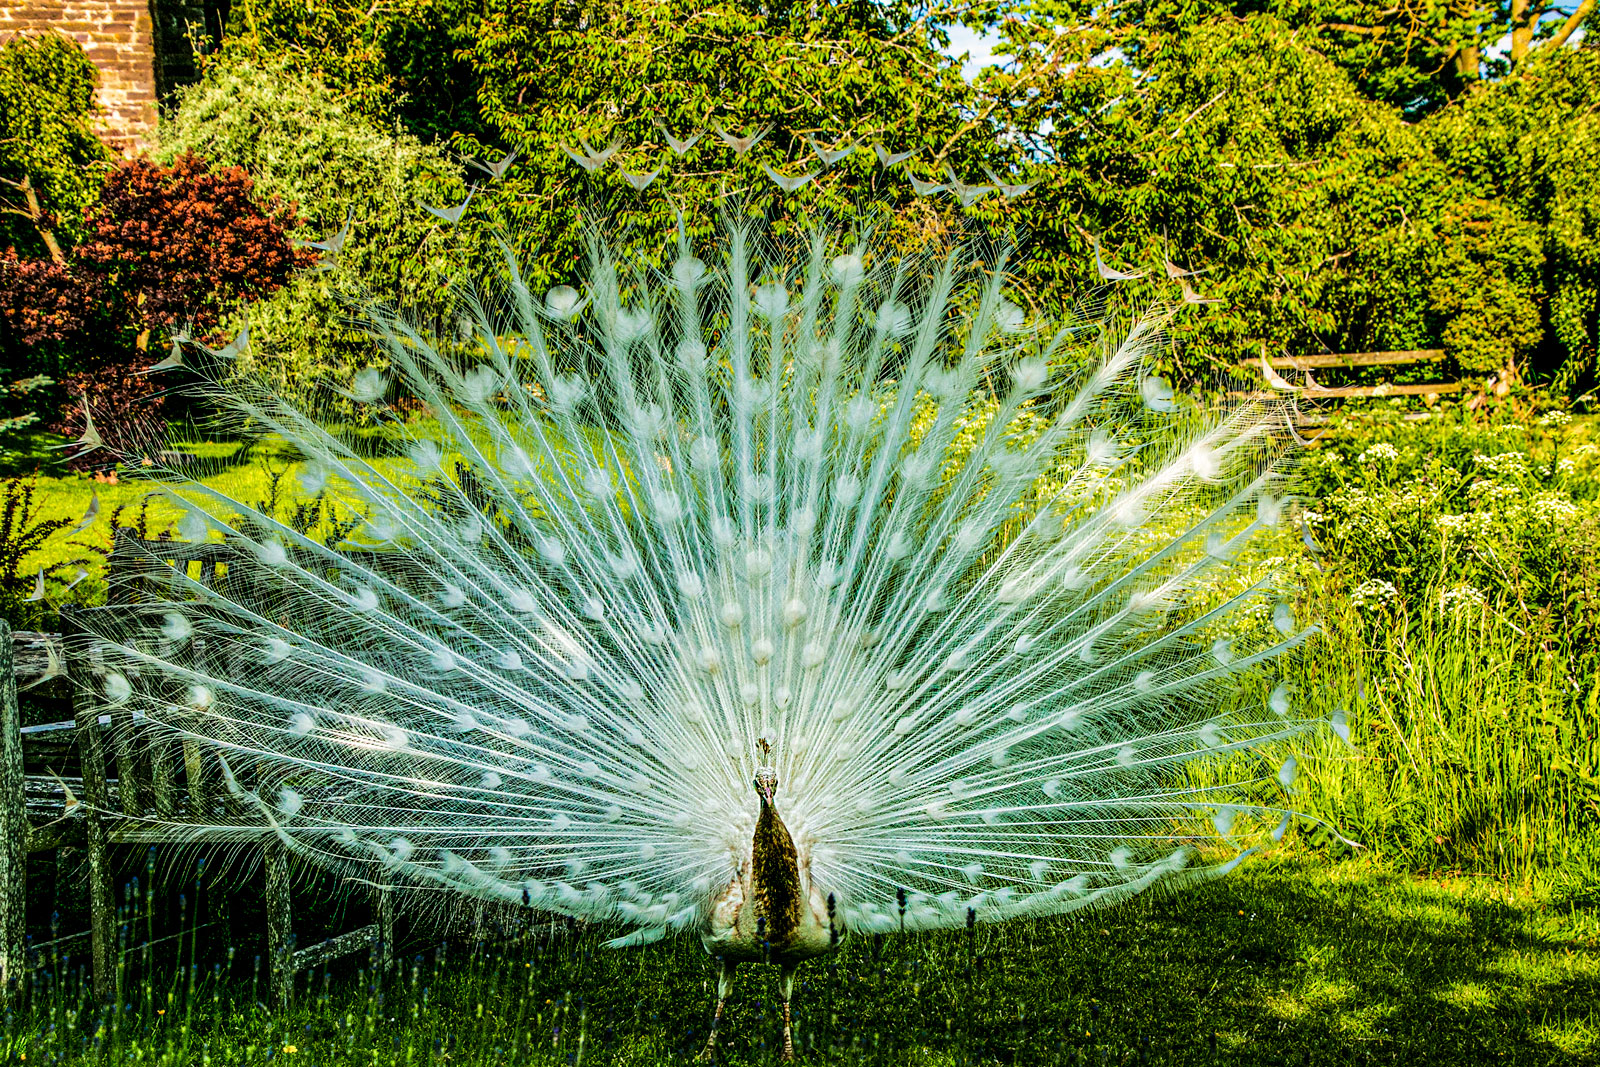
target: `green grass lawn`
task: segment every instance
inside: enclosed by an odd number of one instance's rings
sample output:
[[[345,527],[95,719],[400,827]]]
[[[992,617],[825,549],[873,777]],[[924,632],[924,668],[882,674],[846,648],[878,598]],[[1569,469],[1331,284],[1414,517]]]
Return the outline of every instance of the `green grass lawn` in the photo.
[[[96,495],[100,502],[100,518],[79,534],[58,533],[23,561],[18,571],[24,575],[67,561],[83,562],[92,576],[83,587],[91,598],[97,589],[103,590],[102,561],[93,550],[108,551],[112,540],[112,520],[139,528],[139,511],[144,498],[151,497],[142,532],[154,538],[180,518],[180,511],[162,496],[163,487],[135,472],[122,471],[114,484],[86,474],[40,475],[35,478],[36,521],[68,520],[76,524],[86,513]],[[196,456],[196,480],[246,505],[258,506],[269,497],[275,476],[280,482],[279,509],[283,514],[297,501],[308,499],[296,477],[303,464],[270,440],[257,446],[243,462],[229,462],[238,445],[231,442],[184,443],[179,448]],[[369,462],[386,473],[395,473],[406,461],[380,457]],[[61,576],[63,582],[71,579],[70,573]]]
[[[1558,908],[1485,879],[1423,880],[1358,859],[1329,867],[1309,856],[1262,860],[1223,881],[1072,920],[1037,921],[937,935],[852,939],[838,956],[805,965],[795,1008],[802,1062],[865,1064],[1571,1064],[1600,1062],[1600,921],[1593,912]],[[273,1017],[251,1002],[245,956],[234,967],[244,986],[167,971],[155,983],[124,991],[125,1013],[102,1015],[66,992],[40,994],[41,1015],[17,1017],[5,1061],[199,1064],[380,1065],[649,1064],[683,1062],[704,1039],[714,983],[710,963],[692,938],[624,951],[602,949],[598,932],[521,942],[496,934],[488,948],[410,949],[400,975],[381,986],[361,977],[303,979],[288,1017]],[[773,968],[745,968],[725,1022],[724,1063],[775,1062],[779,1029]]]

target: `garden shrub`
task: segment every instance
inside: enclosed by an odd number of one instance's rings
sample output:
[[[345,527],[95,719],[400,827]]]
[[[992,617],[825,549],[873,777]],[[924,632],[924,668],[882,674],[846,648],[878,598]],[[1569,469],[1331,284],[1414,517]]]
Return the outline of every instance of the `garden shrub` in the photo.
[[[351,318],[351,307],[369,299],[399,306],[426,322],[443,316],[458,264],[466,260],[467,235],[440,224],[423,210],[423,205],[456,204],[466,194],[458,167],[440,151],[403,132],[381,130],[350,110],[316,77],[292,72],[285,64],[243,60],[212,63],[202,81],[181,91],[176,115],[163,128],[159,158],[173,158],[192,150],[221,165],[243,167],[262,193],[292,202],[307,224],[303,232],[321,240],[349,223],[349,237],[337,256],[323,255],[325,269],[304,272],[272,298],[250,307],[243,317],[250,325],[251,351],[238,365],[291,399],[305,402],[331,378],[347,382],[352,368],[372,360],[372,341]]]
[[[82,241],[62,260],[5,258],[0,264],[0,315],[9,336],[24,345],[57,344],[71,351],[70,371],[62,374],[61,418],[53,429],[75,436],[83,430],[87,404],[107,449],[73,455],[75,467],[113,464],[119,454],[149,457],[163,443],[162,395],[176,369],[160,380],[146,376],[152,345],[180,335],[223,345],[215,331],[227,309],[270,295],[312,257],[293,247],[289,234],[298,223],[284,203],[257,198],[251,179],[237,168],[216,168],[189,152],[165,167],[143,158],[126,161],[107,176],[97,202],[84,212]],[[179,355],[190,369],[206,357],[192,344]]]
[[[133,325],[138,351],[147,351],[153,330],[178,330],[199,338],[215,329],[228,308],[265,298],[283,286],[295,270],[308,266],[313,257],[291,245],[291,233],[301,224],[290,207],[277,198],[257,192],[254,181],[242,169],[183,152],[166,167],[146,159],[128,160],[106,180],[99,202],[86,213],[87,232],[74,257],[75,263],[113,306],[112,314]]]

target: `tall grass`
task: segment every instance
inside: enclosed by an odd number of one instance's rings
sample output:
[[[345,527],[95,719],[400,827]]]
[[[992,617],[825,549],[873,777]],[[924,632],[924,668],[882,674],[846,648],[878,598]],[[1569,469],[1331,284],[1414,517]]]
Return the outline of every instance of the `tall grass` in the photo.
[[[1558,634],[1525,628],[1481,603],[1453,612],[1434,601],[1431,609],[1408,610],[1403,601],[1365,613],[1345,600],[1328,600],[1322,614],[1327,638],[1300,662],[1297,683],[1308,700],[1328,714],[1342,706],[1350,719],[1350,744],[1325,734],[1312,742],[1294,800],[1301,810],[1325,821],[1375,854],[1413,869],[1481,872],[1527,884],[1542,872],[1562,872],[1591,882],[1600,865],[1600,677],[1576,670]]]

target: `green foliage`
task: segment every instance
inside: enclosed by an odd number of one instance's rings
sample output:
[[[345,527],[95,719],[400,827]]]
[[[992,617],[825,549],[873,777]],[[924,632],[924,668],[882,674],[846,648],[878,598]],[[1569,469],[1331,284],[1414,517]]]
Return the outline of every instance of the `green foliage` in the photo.
[[[404,307],[426,323],[443,314],[468,236],[435,223],[421,205],[457,203],[464,194],[458,168],[439,151],[400,131],[386,132],[345,105],[317,78],[292,71],[286,64],[212,63],[203,81],[180,92],[177,115],[163,129],[160,157],[170,159],[190,150],[220,165],[244,167],[261,193],[291,202],[306,223],[302,232],[320,238],[335,234],[349,221],[350,235],[340,252],[322,257],[333,269],[301,272],[279,294],[248,309],[252,352],[240,367],[291,397],[304,400],[332,379],[346,382],[351,368],[373,359],[372,343],[350,316],[351,305],[371,299]]]
[[[612,0],[390,11],[272,1],[236,9],[239,33],[207,78],[215,87],[270,72],[298,86],[277,99],[308,95],[298,71],[322,70],[346,115],[379,115],[439,33],[461,46],[452,62],[469,64],[434,132],[479,159],[520,152],[505,181],[483,183],[467,218],[508,226],[536,285],[566,281],[593,218],[654,243],[681,210],[692,234],[726,211],[772,215],[779,230],[806,216],[848,222],[875,211],[900,242],[961,225],[950,199],[914,197],[907,178],[980,181],[984,167],[1038,183],[1020,201],[991,196],[970,210],[983,231],[1025,234],[1017,278],[1041,305],[1058,306],[1094,284],[1092,238],[1113,266],[1157,268],[1164,257],[1207,273],[1192,284],[1221,305],[1187,309],[1175,325],[1175,369],[1192,385],[1259,353],[1445,348],[1448,375],[1520,377],[1581,390],[1594,366],[1600,269],[1596,116],[1581,103],[1600,93],[1600,66],[1589,49],[1532,48],[1512,75],[1469,92],[1442,75],[1481,26],[1508,24],[1506,13],[1477,8],[1368,10],[1345,0],[1238,8],[1152,2],[1093,15],[1076,3],[1036,0],[999,24],[1014,61],[967,86],[941,51],[941,21],[990,21],[1005,6],[927,11],[899,5],[760,8]],[[681,158],[665,139],[719,126],[738,136],[773,126],[772,133],[740,157],[709,131]],[[595,175],[585,175],[562,149],[618,143],[618,152]],[[1135,304],[1177,296],[1160,269],[1118,294]],[[862,146],[836,165],[822,169],[799,134]],[[919,154],[895,172],[882,172],[867,147],[874,141]],[[787,174],[821,173],[797,193],[780,194],[762,166]],[[1416,26],[1415,52],[1399,53],[1393,30]],[[622,179],[666,170],[643,195]],[[1425,122],[1406,122],[1408,103],[1427,99]],[[475,94],[470,122],[461,115],[463,86]],[[294,152],[255,153],[269,169]],[[1332,373],[1328,385],[1373,380]],[[356,358],[348,352],[319,361],[334,367]]]
[[[474,50],[483,118],[499,142],[523,154],[508,181],[492,190],[496,205],[513,224],[528,272],[542,279],[562,278],[581,249],[585,217],[611,197],[600,213],[616,228],[639,227],[656,243],[681,208],[691,233],[709,230],[722,212],[769,215],[781,231],[788,219],[803,212],[843,221],[911,203],[911,191],[902,171],[883,178],[869,146],[877,139],[895,151],[919,149],[933,175],[939,159],[961,160],[988,148],[958,113],[969,92],[953,63],[938,51],[936,34],[908,5],[840,3],[771,6],[648,0],[546,0],[533,4],[490,0]],[[781,195],[761,165],[791,176],[818,171],[820,166],[798,134],[813,136],[825,149],[855,143],[858,149],[794,194]],[[597,150],[616,140],[622,147],[610,165],[588,179],[562,149],[586,142]],[[710,129],[717,125],[738,138],[772,126],[771,134],[739,157]],[[945,215],[922,202],[903,220],[909,229],[946,226]],[[632,192],[618,172],[647,173],[665,166],[664,178],[641,196]],[[666,145],[663,127],[677,137],[707,132],[682,158]],[[462,147],[485,155],[496,150],[466,139]]]
[[[1442,322],[1438,341],[1465,372],[1486,372],[1525,365],[1544,334],[1540,306],[1543,254],[1540,227],[1519,217],[1508,205],[1493,201],[1468,201],[1445,206],[1429,227],[1437,243],[1438,263],[1428,289],[1428,307]]]
[[[91,129],[97,75],[93,65],[79,47],[64,36],[52,33],[38,36],[16,35],[0,45],[0,251],[11,247],[26,256],[54,255],[77,234],[81,212],[93,202],[112,155]]]
[[[473,0],[420,0],[406,4],[309,3],[304,0],[245,0],[232,6],[223,52],[208,61],[207,69],[285,65],[283,71],[325,83],[344,107],[386,129],[398,123],[425,141],[445,140],[458,133],[479,130],[476,77],[464,50],[471,46],[481,5]]]
[[[2,444],[7,438],[36,423],[39,417],[36,412],[24,411],[19,414],[5,414],[7,405],[3,401],[23,400],[53,385],[53,380],[43,375],[33,375],[8,383],[0,382],[0,458],[7,454]]]

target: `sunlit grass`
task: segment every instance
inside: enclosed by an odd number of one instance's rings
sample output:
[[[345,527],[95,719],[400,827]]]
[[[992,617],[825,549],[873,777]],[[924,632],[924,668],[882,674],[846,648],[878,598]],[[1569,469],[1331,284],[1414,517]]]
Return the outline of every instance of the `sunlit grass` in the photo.
[[[23,560],[22,573],[66,561],[81,560],[89,549],[90,591],[103,584],[102,565],[95,550],[110,551],[113,519],[151,538],[170,532],[182,513],[166,496],[164,487],[136,471],[122,470],[114,482],[79,473],[37,478],[38,519],[80,521],[97,495],[100,502],[100,519],[79,534],[54,536],[42,549]],[[229,462],[239,446],[228,442],[185,442],[177,448],[196,457],[196,481],[248,506],[258,507],[275,496],[278,511],[286,513],[296,504],[313,498],[300,487],[298,476],[306,464],[270,437],[253,448],[242,461]],[[405,478],[413,472],[413,465],[404,457],[380,456],[365,460],[386,477]],[[351,515],[359,509],[354,497],[333,484],[328,495],[328,501]],[[318,537],[333,516],[326,514],[308,534]],[[172,483],[179,495],[188,495],[179,483]]]

